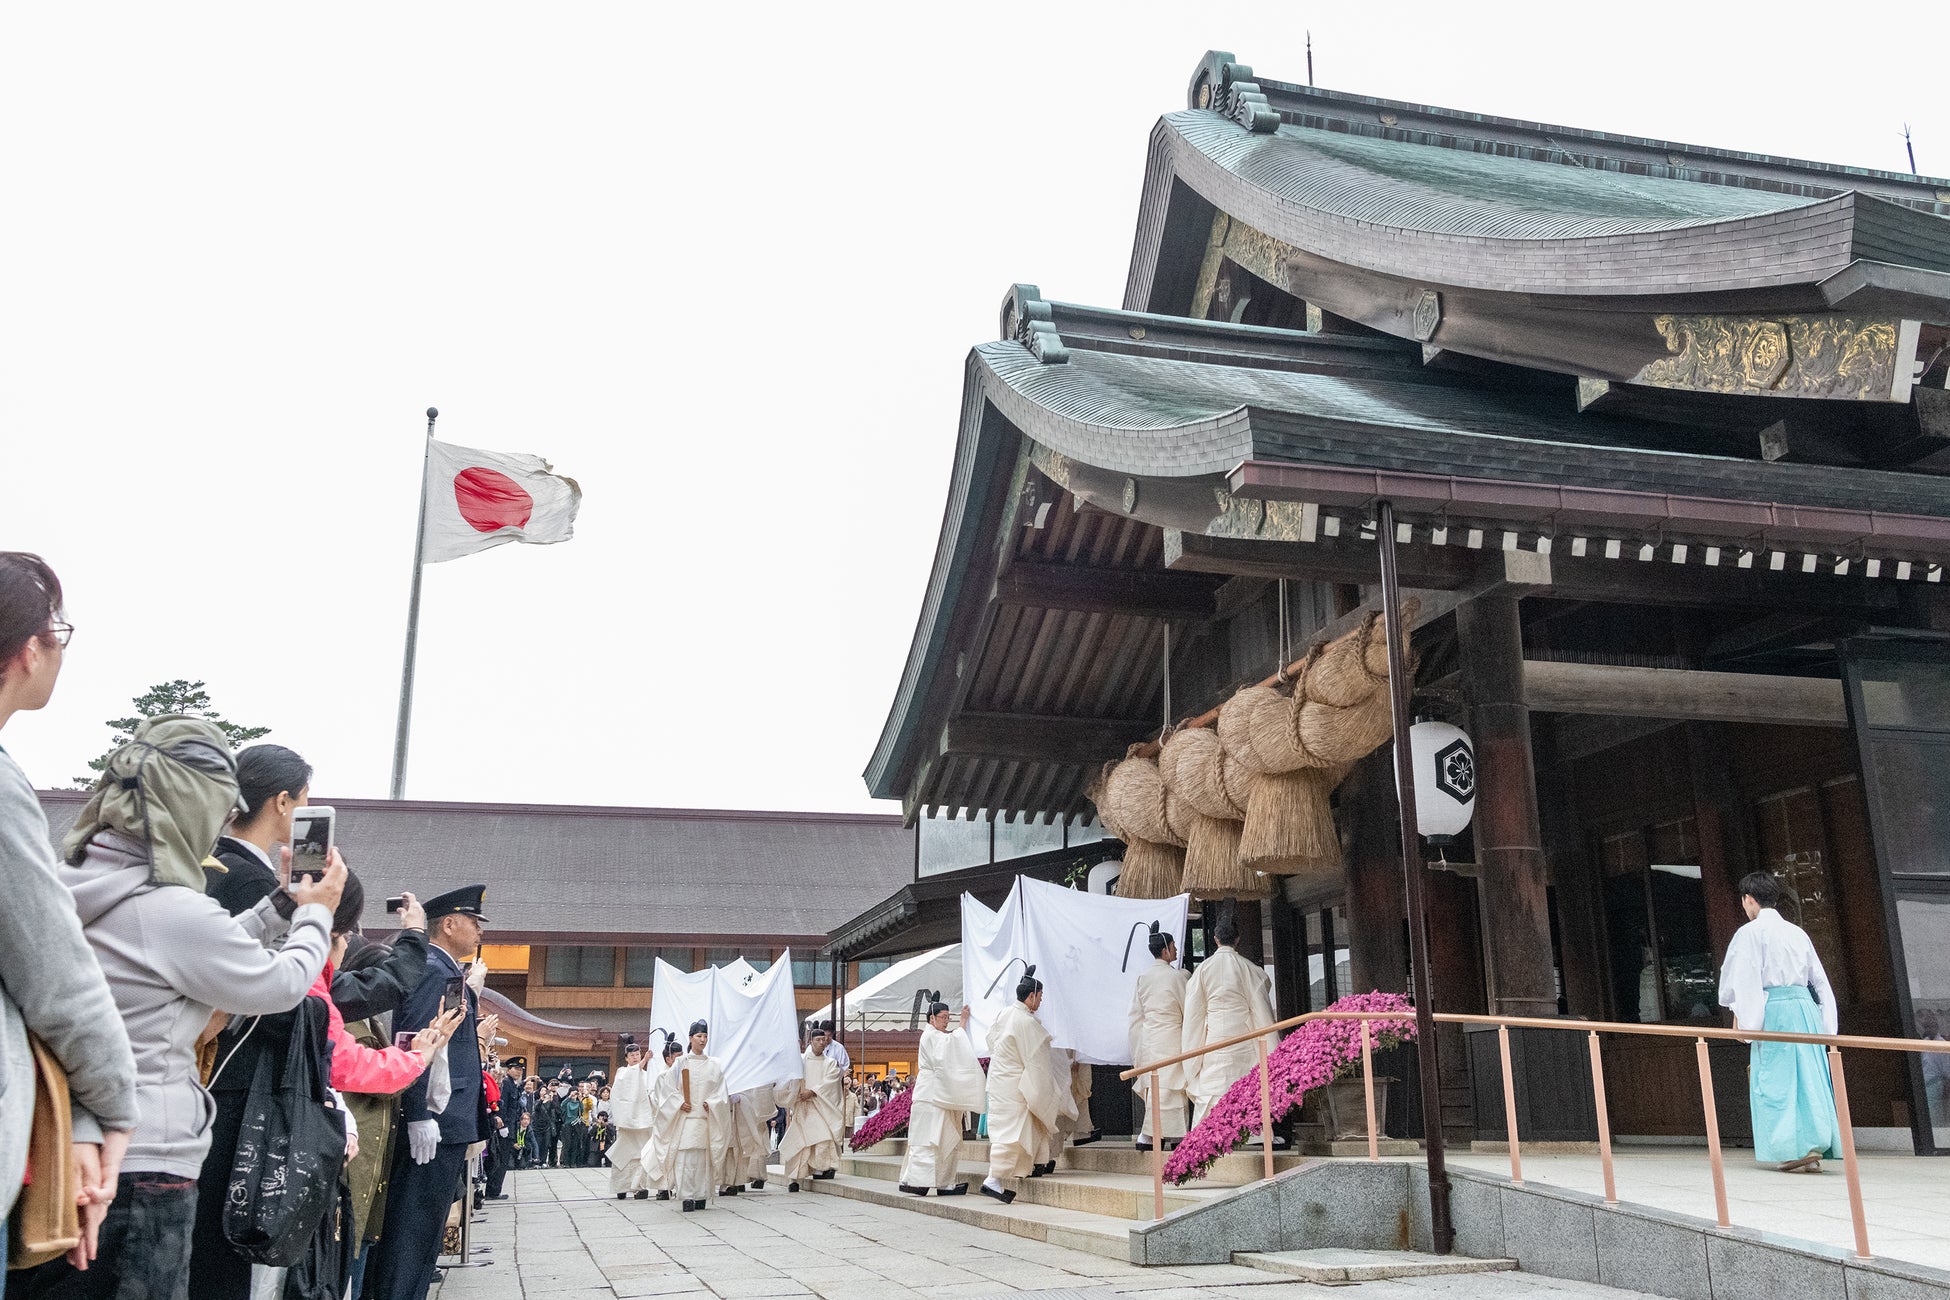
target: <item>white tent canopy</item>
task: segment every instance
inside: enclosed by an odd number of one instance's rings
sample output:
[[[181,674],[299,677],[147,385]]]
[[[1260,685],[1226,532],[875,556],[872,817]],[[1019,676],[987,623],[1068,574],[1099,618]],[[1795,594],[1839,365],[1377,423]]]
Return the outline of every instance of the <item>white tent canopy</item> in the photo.
[[[962,949],[957,943],[905,958],[846,993],[843,1000],[846,1016],[846,1031],[856,1033],[865,1030],[908,1030],[918,989],[938,990],[943,1000],[958,1011],[963,1002]],[[811,1021],[835,1019],[833,1005],[829,1003],[805,1017]]]

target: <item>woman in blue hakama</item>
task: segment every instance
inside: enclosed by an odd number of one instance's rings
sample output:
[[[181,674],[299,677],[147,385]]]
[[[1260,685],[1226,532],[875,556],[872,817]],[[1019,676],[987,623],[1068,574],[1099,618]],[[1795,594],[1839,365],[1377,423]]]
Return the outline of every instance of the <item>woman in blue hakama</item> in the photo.
[[[1735,933],[1722,968],[1719,1001],[1732,1009],[1739,1029],[1829,1035],[1838,1033],[1835,997],[1807,932],[1779,915],[1780,883],[1769,873],[1751,873],[1741,881],[1742,903],[1750,921]],[[1820,1172],[1820,1159],[1839,1157],[1839,1131],[1825,1050],[1819,1044],[1759,1042],[1750,1045],[1750,1099],[1757,1161],[1789,1171]]]

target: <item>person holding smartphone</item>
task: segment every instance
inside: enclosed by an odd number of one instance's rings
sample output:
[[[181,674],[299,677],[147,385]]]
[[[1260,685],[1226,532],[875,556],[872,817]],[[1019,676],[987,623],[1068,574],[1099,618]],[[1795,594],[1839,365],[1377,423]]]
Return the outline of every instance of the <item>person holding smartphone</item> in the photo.
[[[295,812],[307,805],[313,769],[298,753],[278,744],[258,744],[241,750],[237,756],[240,811],[220,838],[212,856],[220,867],[205,866],[206,892],[234,916],[247,912],[280,886],[278,859],[281,847],[291,844]]]
[[[197,1038],[215,1010],[243,1017],[279,1013],[295,1007],[325,967],[333,913],[344,887],[345,867],[335,861],[318,880],[294,881],[236,918],[207,895],[203,862],[240,802],[235,760],[223,731],[206,719],[166,715],[145,721],[109,758],[99,782],[64,841],[62,875],[135,1050],[139,1120],[120,1175],[121,1190],[102,1225],[102,1251],[83,1273],[64,1260],[9,1277],[9,1294],[73,1297],[185,1294],[200,1171],[210,1143],[211,1102],[198,1082]],[[283,946],[272,951],[264,940],[286,930]]]

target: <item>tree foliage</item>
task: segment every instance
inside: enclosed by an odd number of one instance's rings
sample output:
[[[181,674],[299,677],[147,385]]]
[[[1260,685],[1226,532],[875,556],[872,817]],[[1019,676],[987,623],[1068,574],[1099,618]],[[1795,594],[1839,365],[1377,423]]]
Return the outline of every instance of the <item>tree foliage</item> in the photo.
[[[114,752],[132,739],[135,731],[145,720],[166,715],[184,715],[205,719],[215,724],[235,749],[268,734],[271,728],[242,726],[223,718],[215,709],[203,681],[175,680],[155,685],[132,701],[135,711],[133,716],[108,720],[114,738],[103,754],[89,763],[90,774],[75,779],[81,788],[91,788]]]

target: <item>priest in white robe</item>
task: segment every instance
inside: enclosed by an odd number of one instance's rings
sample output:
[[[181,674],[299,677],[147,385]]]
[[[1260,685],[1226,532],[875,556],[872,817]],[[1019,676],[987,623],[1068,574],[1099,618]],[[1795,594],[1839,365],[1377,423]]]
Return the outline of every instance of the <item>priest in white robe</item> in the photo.
[[[1130,1011],[1128,1033],[1133,1066],[1171,1058],[1184,1051],[1184,1025],[1188,975],[1175,964],[1178,952],[1174,937],[1160,932],[1154,921],[1147,943],[1155,961],[1138,979]],[[1144,1115],[1135,1148],[1148,1152],[1157,1140],[1172,1144],[1186,1134],[1186,1072],[1183,1063],[1167,1066],[1158,1071],[1159,1097],[1155,1115],[1152,1108],[1150,1075],[1140,1075],[1131,1082]]]
[[[729,1152],[731,1115],[722,1065],[705,1053],[709,1038],[707,1022],[700,1020],[690,1026],[688,1050],[660,1082],[657,1131],[664,1146],[664,1176],[680,1197],[682,1211],[702,1210],[725,1181],[723,1174]]]
[[[1016,987],[1016,1001],[995,1020],[986,1038],[991,1060],[987,1083],[990,1172],[981,1187],[982,1193],[1007,1204],[1015,1199],[1016,1192],[1003,1186],[1000,1179],[1048,1174],[1047,1160],[1055,1126],[1069,1089],[1059,1091],[1050,1057],[1051,1035],[1034,1016],[1042,1001],[1043,986],[1030,964]]]
[[[1808,933],[1779,914],[1780,884],[1770,872],[1755,872],[1741,880],[1742,904],[1749,921],[1734,934],[1722,967],[1718,1001],[1732,1010],[1739,1029],[1831,1036],[1839,1032],[1836,998]],[[1819,1172],[1822,1158],[1840,1158],[1839,1129],[1826,1053],[1820,1044],[1759,1041],[1750,1047],[1750,1099],[1756,1159],[1787,1172]]]
[[[1043,1157],[1044,1172],[1053,1171],[1057,1157],[1071,1137],[1080,1130],[1079,1103],[1074,1080],[1075,1054],[1073,1050],[1052,1047],[1050,1052],[1052,1083],[1058,1098],[1058,1111]],[[1041,1176],[1033,1171],[1031,1176]]]
[[[804,1076],[778,1086],[775,1103],[789,1108],[789,1122],[778,1151],[790,1193],[800,1191],[802,1182],[834,1178],[845,1133],[845,1089],[842,1068],[827,1052],[828,1040],[823,1030],[814,1030],[803,1055]]]
[[[951,1031],[949,1006],[937,1000],[930,1004],[927,1024],[921,1032],[918,1066],[908,1126],[907,1151],[899,1176],[900,1191],[924,1197],[932,1187],[939,1196],[958,1196],[966,1193],[969,1185],[958,1176],[966,1114],[986,1106],[986,1081],[968,1032],[970,1008],[962,1007],[959,1027]]]
[[[769,1084],[730,1096],[730,1138],[725,1165],[725,1195],[739,1195],[747,1185],[756,1190],[763,1190],[769,1157],[769,1124],[776,1111],[775,1097],[777,1085]]]
[[[619,1201],[633,1194],[638,1199],[648,1199],[648,1179],[643,1162],[655,1118],[650,1098],[650,1077],[642,1045],[631,1039],[624,1044],[624,1064],[611,1084],[610,1113],[618,1135],[608,1154],[610,1162],[610,1189]]]
[[[1219,948],[1200,963],[1189,981],[1186,992],[1181,1050],[1188,1052],[1269,1026],[1275,1021],[1266,971],[1237,952],[1238,927],[1228,907],[1213,930]],[[1258,1051],[1251,1040],[1184,1061],[1187,1091],[1195,1107],[1193,1122],[1196,1126],[1235,1082],[1258,1067]]]
[[[668,1154],[660,1118],[664,1111],[667,1093],[677,1088],[677,1082],[669,1072],[684,1049],[666,1030],[659,1058],[646,1067],[649,1084],[648,1096],[651,1112],[651,1125],[641,1159],[646,1185],[658,1201],[669,1201],[674,1185],[674,1162],[667,1159]]]

